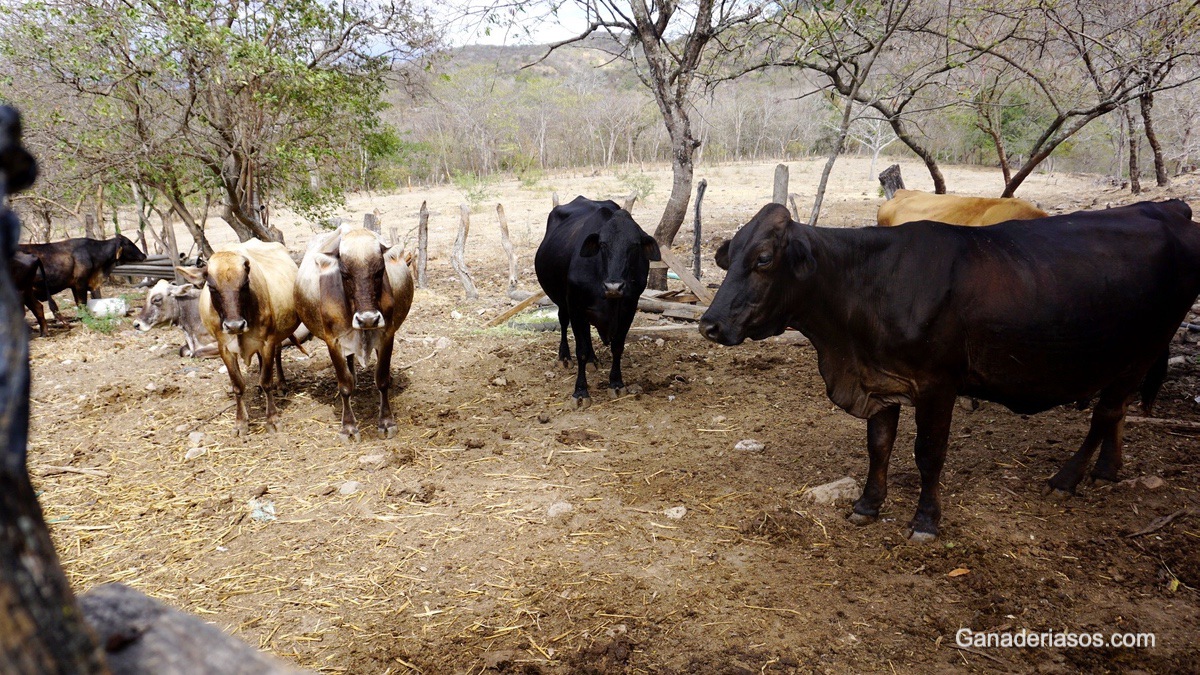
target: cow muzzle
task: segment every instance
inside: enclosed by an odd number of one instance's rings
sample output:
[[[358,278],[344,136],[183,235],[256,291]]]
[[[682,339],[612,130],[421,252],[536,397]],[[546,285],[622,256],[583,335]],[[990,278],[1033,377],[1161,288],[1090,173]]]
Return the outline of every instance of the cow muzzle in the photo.
[[[603,282],[605,297],[609,299],[617,299],[623,297],[624,295],[627,284],[623,281],[618,281],[614,282],[608,281]]]
[[[150,331],[152,327],[150,323],[146,322],[139,318],[134,321],[133,325],[135,329],[142,332],[146,332]]]
[[[224,333],[235,335],[241,335],[247,330],[248,324],[245,319],[239,319],[235,320],[226,320],[222,322],[222,329]]]
[[[704,337],[716,343],[728,346],[733,346],[741,343],[743,339],[734,339],[727,335],[718,322],[706,318],[702,318],[699,324],[699,330]]]
[[[372,330],[382,328],[384,324],[384,319],[382,313],[378,311],[355,312],[352,321],[352,327],[356,329],[365,330]]]

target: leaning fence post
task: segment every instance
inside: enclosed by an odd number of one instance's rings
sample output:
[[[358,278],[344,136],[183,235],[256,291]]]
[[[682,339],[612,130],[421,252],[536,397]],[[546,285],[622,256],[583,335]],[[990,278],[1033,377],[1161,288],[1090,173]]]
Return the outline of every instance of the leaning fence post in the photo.
[[[428,256],[428,224],[429,214],[427,208],[427,204],[424,200],[421,205],[419,214],[418,237],[417,286],[422,289],[427,288],[427,273],[426,275]]]
[[[694,234],[693,249],[693,264],[694,276],[699,280],[701,277],[701,238],[702,234],[701,215],[701,204],[707,187],[707,183],[706,179],[701,179],[697,186],[697,193],[695,207]]]
[[[498,203],[496,208],[500,228],[501,238],[501,245],[508,258],[509,264],[509,290],[516,288],[517,282],[517,257],[510,239],[508,224],[507,219],[503,205]]]
[[[363,228],[364,228],[377,234],[381,234],[381,227],[378,216],[378,212],[364,214]]]
[[[458,276],[465,291],[467,300],[475,300],[479,297],[465,262],[465,247],[470,225],[470,207],[465,203],[460,206],[460,225],[451,256],[451,265]]]

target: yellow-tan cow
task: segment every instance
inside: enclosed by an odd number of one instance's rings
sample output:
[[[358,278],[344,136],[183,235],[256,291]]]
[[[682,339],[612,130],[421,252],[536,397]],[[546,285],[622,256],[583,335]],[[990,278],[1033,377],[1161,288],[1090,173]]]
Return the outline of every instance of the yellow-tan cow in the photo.
[[[880,206],[877,215],[877,225],[882,226],[892,226],[910,222],[925,220],[964,226],[987,226],[1011,220],[1025,220],[1047,217],[1047,213],[1030,202],[1016,198],[989,198],[927,193],[919,191],[901,189],[896,191],[893,197]]]
[[[294,302],[294,288],[298,268],[283,245],[253,239],[243,243],[225,246],[213,254],[205,268],[179,268],[180,272],[195,285],[205,284],[199,302],[201,318],[206,328],[216,339],[219,353],[228,370],[237,404],[235,435],[248,434],[248,411],[244,396],[245,384],[238,360],[239,355],[249,366],[251,358],[258,354],[260,363],[260,384],[266,400],[266,429],[273,432],[279,430],[278,415],[272,392],[273,374],[277,367],[283,381],[279,352],[282,342],[292,336],[299,324]]]
[[[379,392],[378,431],[387,439],[394,435],[397,427],[390,404],[392,377],[390,367],[395,333],[408,315],[414,294],[414,283],[401,245],[388,247],[376,233],[359,227],[347,225],[311,240],[300,267],[295,288],[295,304],[301,319],[311,332],[325,342],[337,376],[339,392],[343,404],[341,437],[358,441],[361,436],[351,405],[351,399],[356,385],[355,364],[366,366],[373,354],[376,360],[375,385]]]

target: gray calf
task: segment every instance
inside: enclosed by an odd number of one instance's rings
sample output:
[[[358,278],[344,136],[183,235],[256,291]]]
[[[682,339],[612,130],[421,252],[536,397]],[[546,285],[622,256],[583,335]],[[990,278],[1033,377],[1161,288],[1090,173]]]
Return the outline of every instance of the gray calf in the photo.
[[[161,325],[177,324],[185,334],[186,344],[180,347],[180,356],[189,356],[197,358],[204,358],[216,356],[218,352],[215,340],[200,319],[199,306],[200,291],[191,284],[176,285],[160,279],[148,292],[144,307],[134,322],[134,328],[144,332]]]

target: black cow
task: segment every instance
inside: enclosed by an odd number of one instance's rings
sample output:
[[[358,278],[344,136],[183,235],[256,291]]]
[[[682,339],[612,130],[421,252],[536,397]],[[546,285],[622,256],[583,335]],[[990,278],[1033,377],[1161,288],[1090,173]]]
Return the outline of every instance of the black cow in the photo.
[[[868,420],[869,475],[862,496],[854,505],[851,520],[862,525],[875,519],[886,494],[886,476],[901,404],[915,406],[917,429],[915,452],[922,487],[909,535],[919,541],[936,537],[940,515],[938,492],[955,397],[960,394],[1001,403],[1016,412],[1030,414],[1098,395],[1089,431],[1079,450],[1049,482],[1049,490],[1073,493],[1097,447],[1101,453],[1091,476],[1114,481],[1122,464],[1122,429],[1127,403],[1168,344],[1200,290],[1200,229],[1185,202],[1175,200],[970,228],[923,221],[891,228],[817,229],[792,221],[783,205],[768,205],[717,251],[717,264],[729,272],[699,327],[705,337],[728,346],[776,335],[793,326],[812,340],[830,399],[851,414]]]
[[[70,288],[77,305],[85,305],[89,289],[93,298],[101,298],[99,287],[117,264],[140,262],[146,259],[146,255],[130,240],[121,234],[111,239],[101,240],[86,238],[75,238],[44,244],[20,244],[18,250],[38,256],[45,273],[45,284],[34,284],[38,297],[46,297]],[[57,315],[58,307],[53,298],[49,298],[50,309]]]
[[[39,285],[44,289],[45,281],[44,270],[39,260],[35,255],[15,250],[10,266],[14,284],[21,294],[23,303],[34,315],[39,327],[41,337],[47,337],[47,327],[43,305],[36,289]]]
[[[585,373],[587,364],[596,362],[589,325],[594,325],[603,343],[611,347],[612,354],[609,387],[617,395],[636,392],[638,387],[626,387],[621,374],[621,360],[627,335],[637,308],[638,300],[646,285],[650,261],[661,260],[657,242],[643,231],[627,212],[611,201],[595,201],[579,196],[569,203],[555,207],[548,217],[546,233],[535,257],[535,269],[540,284],[547,295],[558,306],[561,329],[559,360],[567,368],[571,363],[566,331],[569,324],[575,336],[578,374],[570,406],[585,408],[591,403]]]

